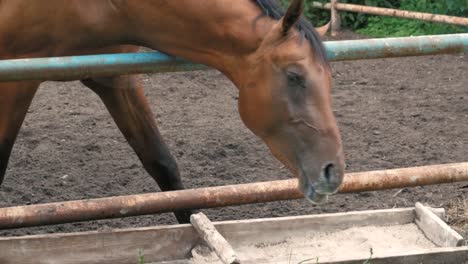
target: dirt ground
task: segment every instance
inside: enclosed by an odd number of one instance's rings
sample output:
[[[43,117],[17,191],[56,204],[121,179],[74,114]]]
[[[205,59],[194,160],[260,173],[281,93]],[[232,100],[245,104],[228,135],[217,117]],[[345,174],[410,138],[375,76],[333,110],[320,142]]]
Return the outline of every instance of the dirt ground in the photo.
[[[468,61],[466,55],[433,56],[332,63],[334,82],[334,108],[343,134],[348,172],[468,161]],[[160,190],[143,168],[95,94],[77,82],[47,82],[42,86],[35,99],[16,143],[4,183],[0,188],[0,207],[153,192]],[[143,75],[146,91],[161,131],[178,161],[185,185],[191,188],[283,179],[289,178],[289,174],[271,155],[263,143],[244,127],[240,120],[237,109],[237,90],[221,73],[213,70],[206,71],[148,75]],[[212,220],[221,220],[284,216],[412,206],[418,201],[436,207],[452,208],[468,198],[468,188],[461,188],[464,183],[394,190],[332,196],[328,203],[318,206],[312,205],[303,200],[289,201],[204,210]],[[156,215],[4,231],[0,235],[17,235],[144,226],[176,223],[172,214]],[[455,223],[467,224],[468,213],[457,207],[456,214],[450,219]]]

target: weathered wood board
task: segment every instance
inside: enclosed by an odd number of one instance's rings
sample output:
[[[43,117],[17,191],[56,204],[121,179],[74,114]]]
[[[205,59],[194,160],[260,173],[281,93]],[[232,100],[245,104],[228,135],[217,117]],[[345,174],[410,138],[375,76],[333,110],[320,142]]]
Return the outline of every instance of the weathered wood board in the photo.
[[[416,215],[415,221],[418,226],[426,236],[428,238],[437,245],[441,247],[456,247],[461,246],[464,242],[463,237],[447,225],[443,220],[438,217],[426,207],[419,203],[416,203],[415,209]]]
[[[468,247],[439,247],[427,238],[417,225],[416,208],[395,209],[276,218],[218,222],[213,223],[219,232],[232,246],[243,263],[295,263],[315,256],[319,257],[319,263],[361,264],[370,256],[369,249],[365,249],[362,254],[358,251],[380,240],[385,241],[373,249],[372,264],[385,263],[464,263],[468,258]],[[75,264],[138,263],[139,250],[143,251],[145,262],[174,264],[189,263],[219,263],[216,257],[199,260],[191,257],[191,251],[200,241],[197,233],[191,225],[176,225],[155,227],[124,229],[101,232],[91,232],[0,238],[0,263],[5,264],[15,263],[30,264]],[[406,238],[403,232],[410,231],[417,241],[418,247]],[[398,251],[399,246],[391,244],[392,240],[402,242],[405,249]],[[439,217],[444,215],[443,209],[432,209]],[[432,234],[438,234],[437,225],[431,225]],[[267,247],[272,247],[270,254]]]

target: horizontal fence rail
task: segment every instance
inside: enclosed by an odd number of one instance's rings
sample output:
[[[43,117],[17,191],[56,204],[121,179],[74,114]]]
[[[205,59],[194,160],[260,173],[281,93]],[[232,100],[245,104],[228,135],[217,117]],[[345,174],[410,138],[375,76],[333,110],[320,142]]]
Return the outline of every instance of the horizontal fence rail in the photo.
[[[435,54],[442,54],[468,52],[468,34],[449,34],[445,35],[426,36],[414,37],[392,38],[338,41],[331,41],[325,43],[328,58],[333,61],[369,59],[397,57],[416,56]]]
[[[172,72],[206,69],[208,67],[156,52],[133,53],[98,55],[44,58],[5,60],[0,61],[0,81],[41,80],[66,80],[83,79],[91,77],[103,77],[126,74]],[[452,53],[468,52],[468,34],[449,34],[443,35],[397,38],[371,39],[340,41],[329,41],[324,43],[329,60],[335,61],[382,58]]]
[[[451,24],[464,26],[468,26],[468,18],[426,13],[393,9],[387,8],[376,7],[359,5],[343,3],[337,3],[333,6],[331,3],[327,3],[313,2],[312,5],[313,7],[325,9],[335,9],[340,11],[344,11],[362,13],[395,17],[435,22]]]
[[[187,209],[197,209],[229,206],[285,200],[298,199],[304,197],[298,190],[298,182],[296,178],[289,180],[284,180],[205,188],[166,192],[133,195],[43,204],[0,208],[0,229],[15,228],[75,222],[161,213]],[[347,174],[339,192],[344,193],[371,191],[436,184],[468,181],[468,162],[464,163],[457,163],[386,170],[354,173]]]

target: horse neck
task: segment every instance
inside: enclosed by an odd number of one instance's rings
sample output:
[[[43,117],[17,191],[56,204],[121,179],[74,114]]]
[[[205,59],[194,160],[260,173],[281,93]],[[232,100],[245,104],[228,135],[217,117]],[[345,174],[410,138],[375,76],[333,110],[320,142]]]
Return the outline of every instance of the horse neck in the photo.
[[[121,9],[129,22],[129,30],[137,44],[155,49],[169,54],[214,67],[225,74],[238,85],[236,75],[239,76],[239,69],[245,69],[248,57],[257,50],[264,37],[273,25],[274,21],[270,18],[263,15],[259,7],[251,0],[197,0],[163,1],[144,0],[142,1],[122,1],[126,4]]]

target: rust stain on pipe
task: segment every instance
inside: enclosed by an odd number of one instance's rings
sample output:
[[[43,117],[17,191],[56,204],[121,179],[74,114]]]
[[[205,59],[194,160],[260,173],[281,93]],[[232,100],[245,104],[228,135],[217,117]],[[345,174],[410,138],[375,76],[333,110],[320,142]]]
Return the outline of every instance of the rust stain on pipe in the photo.
[[[56,224],[103,219],[124,217],[169,212],[184,209],[200,209],[285,200],[302,198],[302,194],[298,191],[298,184],[296,179],[203,188],[169,192],[143,194],[64,202],[0,208],[0,229],[4,229]],[[347,174],[341,188],[340,193],[358,192],[389,189],[425,185],[468,181],[468,162],[466,163],[459,163],[386,170],[354,173]]]

